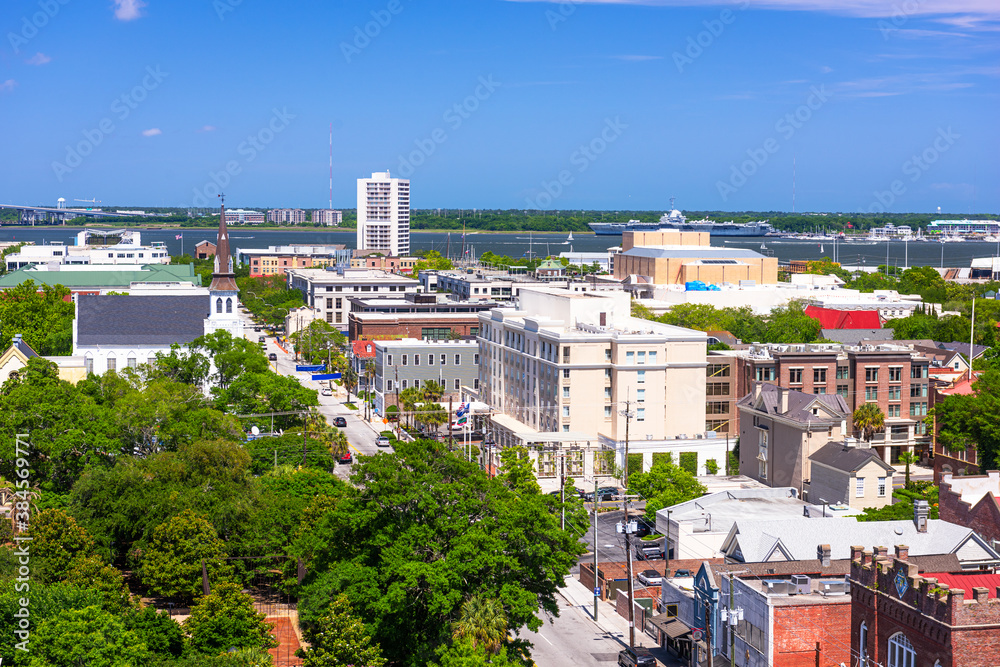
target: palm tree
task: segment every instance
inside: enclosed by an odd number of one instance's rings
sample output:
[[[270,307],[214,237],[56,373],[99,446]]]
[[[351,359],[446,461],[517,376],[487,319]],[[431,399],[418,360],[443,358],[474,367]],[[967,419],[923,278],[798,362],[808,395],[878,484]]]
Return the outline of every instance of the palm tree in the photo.
[[[371,417],[370,411],[372,400],[372,386],[376,371],[375,362],[370,360],[366,362],[363,373],[366,380],[365,384],[366,390],[366,403],[367,419]]]
[[[423,388],[424,397],[432,401],[436,401],[440,400],[444,393],[444,387],[436,381],[432,380],[426,382]]]
[[[410,424],[412,427],[413,419],[413,413],[416,407],[416,403],[421,402],[423,397],[419,389],[413,387],[409,387],[401,392],[399,395],[400,408],[409,414],[410,418]]]
[[[905,477],[904,488],[910,488],[910,465],[917,463],[918,459],[917,454],[910,452],[901,452],[898,457],[899,461],[905,464]]]
[[[860,432],[863,440],[870,444],[875,434],[885,430],[885,415],[876,403],[865,403],[855,410],[853,414],[853,424],[856,431]]]
[[[491,653],[498,653],[508,635],[507,619],[502,603],[499,599],[480,596],[476,595],[470,598],[464,602],[459,613],[459,618],[454,622],[452,627],[454,640],[470,639],[474,646],[481,646]]]

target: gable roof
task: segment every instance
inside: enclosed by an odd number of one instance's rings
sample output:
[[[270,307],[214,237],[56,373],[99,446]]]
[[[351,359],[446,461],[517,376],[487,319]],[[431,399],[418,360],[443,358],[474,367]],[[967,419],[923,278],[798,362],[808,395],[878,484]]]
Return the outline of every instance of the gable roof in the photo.
[[[956,341],[948,342],[936,342],[935,340],[934,345],[941,349],[959,353],[966,357],[969,353],[969,343]],[[979,358],[984,353],[991,348],[987,346],[981,345],[973,345],[972,348],[973,359]]]
[[[823,329],[881,329],[881,320],[877,310],[838,310],[809,305],[803,312],[808,316],[819,321]]]
[[[375,342],[368,340],[357,340],[352,343],[352,348],[354,356],[360,358],[367,358],[374,359],[375,355]]]
[[[979,547],[975,550],[990,560],[1000,561],[1000,554],[991,548],[969,528],[941,520],[927,520],[927,532],[918,532],[913,521],[907,520],[868,522],[857,522],[854,517],[842,517],[836,520],[801,518],[772,521],[736,521],[723,544],[722,551],[732,557],[738,550],[742,560],[748,563],[767,561],[779,551],[788,555],[787,560],[799,560],[815,557],[818,544],[830,544],[832,560],[850,559],[852,545],[907,544],[912,555],[950,554],[965,551],[970,539]],[[977,558],[965,558],[971,562],[984,560]]]
[[[844,398],[838,394],[809,394],[795,390],[781,388],[769,383],[755,383],[754,389],[760,388],[759,396],[755,397],[755,393],[751,393],[739,400],[736,405],[762,411],[769,415],[778,416],[789,420],[806,424],[813,422],[828,422],[832,419],[842,419],[852,413]],[[780,411],[780,391],[788,392],[788,409],[784,412]],[[815,415],[811,412],[814,406],[834,416]]]
[[[873,460],[886,471],[894,473],[896,469],[883,461],[874,450],[861,448],[854,446],[849,446],[845,443],[831,442],[825,445],[809,456],[810,460],[845,472],[852,473],[856,472]]]
[[[33,280],[40,288],[45,285],[53,286],[62,285],[70,289],[91,288],[128,288],[132,282],[190,282],[196,286],[201,286],[201,277],[195,273],[192,264],[181,265],[156,264],[122,270],[77,270],[61,268],[57,271],[40,271],[27,266],[0,277],[0,290],[15,287],[29,279]]]
[[[890,328],[882,329],[829,329],[823,328],[820,334],[823,339],[836,342],[847,345],[859,345],[864,342],[871,341],[876,341],[881,342],[888,341],[892,341],[894,337],[894,329]]]
[[[187,344],[204,334],[204,320],[209,316],[210,300],[207,296],[110,296],[80,295],[77,300],[76,345],[129,346]]]

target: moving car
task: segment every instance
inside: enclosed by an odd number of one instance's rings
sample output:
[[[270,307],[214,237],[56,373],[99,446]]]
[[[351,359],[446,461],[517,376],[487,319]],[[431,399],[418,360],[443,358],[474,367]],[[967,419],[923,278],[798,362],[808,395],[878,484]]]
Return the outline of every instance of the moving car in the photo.
[[[647,648],[643,647],[631,647],[620,651],[618,655],[618,663],[619,667],[656,667],[657,663],[655,658]]]
[[[376,438],[375,444],[379,447],[386,447],[390,446],[390,439],[386,436],[381,435]]]
[[[334,426],[343,428],[347,426],[347,422],[345,417],[340,416],[334,417],[333,422]]]
[[[657,571],[652,569],[648,569],[639,573],[637,579],[643,584],[649,586],[661,585],[663,582],[663,575]]]
[[[321,390],[321,395],[326,396],[332,396],[333,394],[332,390],[328,387],[323,387]]]
[[[277,361],[277,354],[272,352],[268,354],[268,359],[271,361]]]
[[[614,487],[602,487],[597,490],[596,499],[598,501],[613,501],[619,499],[619,490]],[[583,495],[586,502],[594,502],[595,498],[594,492],[590,492]]]
[[[348,450],[346,453],[338,457],[338,464],[349,464],[353,463],[352,453]]]

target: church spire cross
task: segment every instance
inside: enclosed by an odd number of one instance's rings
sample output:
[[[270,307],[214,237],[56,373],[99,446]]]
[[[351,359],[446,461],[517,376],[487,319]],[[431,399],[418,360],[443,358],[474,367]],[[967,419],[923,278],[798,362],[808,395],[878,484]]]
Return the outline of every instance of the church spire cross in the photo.
[[[217,238],[215,260],[215,265],[210,290],[215,291],[238,291],[232,266],[232,261],[229,243],[229,237],[227,228],[224,201],[225,197],[224,193],[220,193],[220,220]]]

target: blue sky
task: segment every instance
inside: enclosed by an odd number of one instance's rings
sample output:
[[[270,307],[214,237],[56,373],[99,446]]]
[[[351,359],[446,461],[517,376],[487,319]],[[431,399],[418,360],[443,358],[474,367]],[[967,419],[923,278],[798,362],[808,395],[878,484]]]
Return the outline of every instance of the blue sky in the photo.
[[[221,183],[231,206],[325,207],[328,199],[329,126],[334,125],[334,207],[355,206],[355,179],[383,170],[410,177],[414,208],[666,209],[674,195],[677,207],[690,210],[791,210],[794,172],[795,211],[996,212],[1000,209],[997,106],[1000,98],[1000,6],[995,0],[780,0],[722,3],[687,0],[527,2],[504,0],[417,2],[413,0],[266,2],[262,0],[139,1],[7,0],[0,9],[4,38],[0,44],[0,203],[38,203],[93,198],[115,205],[212,206]]]

